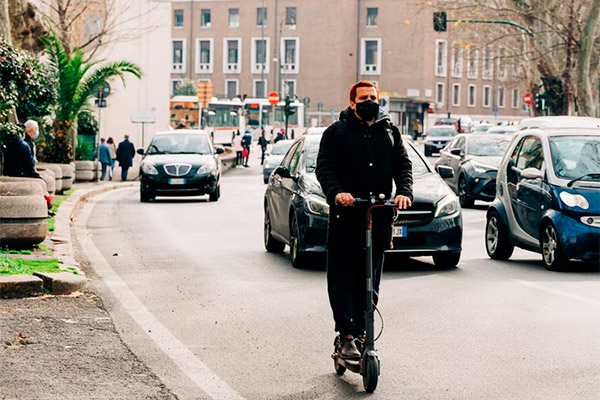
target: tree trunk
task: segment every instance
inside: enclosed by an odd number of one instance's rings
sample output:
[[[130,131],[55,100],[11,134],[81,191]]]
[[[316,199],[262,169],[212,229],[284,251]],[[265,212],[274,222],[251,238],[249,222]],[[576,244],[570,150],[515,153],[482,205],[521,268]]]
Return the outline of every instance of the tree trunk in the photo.
[[[594,41],[596,34],[598,22],[600,18],[600,0],[592,0],[588,13],[587,19],[581,35],[580,44],[580,50],[578,55],[577,70],[578,105],[579,109],[579,114],[583,116],[594,116],[596,113],[593,95],[590,73],[590,67]]]
[[[5,39],[8,43],[12,43],[11,38],[10,22],[8,4],[8,0],[0,0],[0,38]]]

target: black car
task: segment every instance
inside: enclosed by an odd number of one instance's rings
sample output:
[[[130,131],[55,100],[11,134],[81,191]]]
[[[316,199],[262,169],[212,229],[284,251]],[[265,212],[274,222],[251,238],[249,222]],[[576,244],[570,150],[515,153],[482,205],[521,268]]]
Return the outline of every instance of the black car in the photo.
[[[209,134],[203,130],[182,130],[158,132],[149,145],[146,152],[142,149],[137,149],[138,153],[144,155],[140,168],[141,185],[140,190],[140,202],[147,202],[158,196],[195,196],[209,194],[209,201],[217,201],[220,196],[221,161],[217,155],[223,153],[223,148],[214,149]]]
[[[294,267],[300,267],[306,264],[307,256],[311,253],[325,252],[325,244],[329,211],[329,207],[315,175],[316,162],[321,135],[309,135],[297,139],[285,156],[281,164],[270,177],[264,200],[264,243],[268,252],[283,252],[287,244],[290,248],[290,257]],[[446,267],[456,266],[460,260],[462,236],[462,220],[461,211],[457,198],[424,158],[408,140],[403,141],[413,165],[414,185],[414,201],[409,214],[405,214],[394,222],[393,252],[411,256],[432,255],[436,265]],[[451,168],[441,168],[442,173],[452,175]]]
[[[451,167],[454,172],[453,176],[445,179],[448,184],[459,197],[461,206],[465,208],[473,206],[475,200],[493,201],[495,197],[496,191],[496,178],[499,165],[510,142],[512,136],[481,134],[462,134],[455,137],[441,152],[440,157],[436,164],[436,167],[442,166]]]

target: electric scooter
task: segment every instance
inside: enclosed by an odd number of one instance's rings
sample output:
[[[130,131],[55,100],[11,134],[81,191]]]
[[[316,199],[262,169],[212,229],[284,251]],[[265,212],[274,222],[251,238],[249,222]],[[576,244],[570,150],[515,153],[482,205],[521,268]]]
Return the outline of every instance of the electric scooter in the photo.
[[[365,324],[366,332],[364,342],[357,339],[355,339],[358,348],[361,353],[361,360],[356,360],[342,359],[340,353],[341,345],[339,336],[336,337],[334,344],[334,352],[331,357],[333,358],[335,371],[339,375],[343,375],[347,369],[355,373],[360,373],[363,377],[363,385],[366,392],[370,393],[374,392],[377,386],[380,373],[380,362],[374,344],[375,340],[374,333],[374,313],[373,290],[372,239],[372,220],[371,213],[375,208],[392,207],[398,207],[393,202],[384,200],[385,196],[381,194],[378,199],[373,195],[370,200],[354,198],[354,205],[368,205],[366,223],[366,295]]]

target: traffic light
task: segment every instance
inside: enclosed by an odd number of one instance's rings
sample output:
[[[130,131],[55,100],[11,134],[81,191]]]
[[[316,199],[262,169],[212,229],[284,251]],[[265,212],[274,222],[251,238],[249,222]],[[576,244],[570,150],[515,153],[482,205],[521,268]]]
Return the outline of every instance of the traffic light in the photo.
[[[442,11],[440,12],[434,12],[433,15],[433,21],[434,31],[437,32],[445,32],[447,28],[447,16],[446,12]]]
[[[288,117],[296,113],[295,108],[295,107],[292,106],[292,101],[288,95],[285,100],[284,112],[286,117]]]
[[[535,104],[536,108],[539,112],[544,113],[547,108],[547,94],[545,93],[539,93],[537,94],[536,95]]]

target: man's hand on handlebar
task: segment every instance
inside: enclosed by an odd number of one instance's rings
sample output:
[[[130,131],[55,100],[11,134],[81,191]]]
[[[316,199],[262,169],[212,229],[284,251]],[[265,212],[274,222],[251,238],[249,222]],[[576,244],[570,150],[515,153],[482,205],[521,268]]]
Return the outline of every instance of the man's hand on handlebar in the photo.
[[[412,203],[409,197],[401,195],[397,195],[399,196],[396,196],[393,202],[396,204],[398,209],[405,209],[409,208],[412,204]]]
[[[346,207],[349,206],[353,206],[354,204],[354,197],[349,193],[338,193],[335,198],[336,204],[339,204]]]

